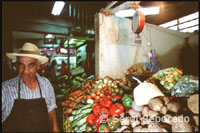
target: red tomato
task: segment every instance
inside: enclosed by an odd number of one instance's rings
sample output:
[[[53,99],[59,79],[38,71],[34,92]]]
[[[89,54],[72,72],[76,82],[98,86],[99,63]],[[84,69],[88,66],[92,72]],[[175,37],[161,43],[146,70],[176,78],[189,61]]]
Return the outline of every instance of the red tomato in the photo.
[[[98,90],[94,93],[99,96],[101,93],[101,92],[102,91]]]
[[[108,90],[109,88],[109,86],[107,84],[105,87],[104,85],[104,90]]]
[[[87,95],[86,98],[86,102],[88,99],[92,99],[92,96],[91,95]]]
[[[95,118],[94,114],[89,114],[89,115],[87,119],[87,123],[90,125],[94,125],[94,122]]]
[[[94,93],[90,95],[93,96],[91,97],[95,99],[96,98],[96,94]]]
[[[96,99],[99,100],[100,98],[100,96],[96,96]]]

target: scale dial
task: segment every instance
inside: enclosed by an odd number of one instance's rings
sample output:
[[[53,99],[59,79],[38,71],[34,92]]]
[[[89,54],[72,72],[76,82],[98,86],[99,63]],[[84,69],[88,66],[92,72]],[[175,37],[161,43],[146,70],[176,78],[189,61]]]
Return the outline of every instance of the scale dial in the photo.
[[[140,11],[136,11],[132,19],[132,28],[133,32],[139,34],[143,29],[145,21],[145,17],[143,13]]]

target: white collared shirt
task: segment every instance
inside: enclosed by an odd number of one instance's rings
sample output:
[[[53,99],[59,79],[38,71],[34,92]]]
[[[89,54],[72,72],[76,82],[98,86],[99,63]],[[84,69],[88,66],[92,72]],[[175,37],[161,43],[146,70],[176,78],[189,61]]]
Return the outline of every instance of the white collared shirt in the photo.
[[[18,85],[19,77],[20,79],[20,98],[23,99],[33,99],[40,98],[41,96],[38,84],[36,88],[33,93],[25,84],[21,78],[18,76],[2,83],[2,122],[6,120],[6,118],[10,115],[14,102],[15,99],[18,99]],[[53,87],[47,78],[43,77],[42,77],[37,73],[36,75],[40,84],[42,95],[43,99],[44,97],[47,105],[48,112],[52,111],[53,109],[57,108],[56,102],[55,95]]]

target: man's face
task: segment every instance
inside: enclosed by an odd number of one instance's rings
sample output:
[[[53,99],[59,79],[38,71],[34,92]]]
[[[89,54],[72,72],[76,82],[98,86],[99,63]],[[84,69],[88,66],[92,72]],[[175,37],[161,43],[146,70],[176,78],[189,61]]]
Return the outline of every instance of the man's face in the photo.
[[[29,82],[33,81],[36,75],[36,73],[39,69],[40,68],[40,64],[37,59],[32,58],[30,57],[26,57],[20,56],[16,59],[18,59],[18,65],[19,75],[26,83],[26,81]]]

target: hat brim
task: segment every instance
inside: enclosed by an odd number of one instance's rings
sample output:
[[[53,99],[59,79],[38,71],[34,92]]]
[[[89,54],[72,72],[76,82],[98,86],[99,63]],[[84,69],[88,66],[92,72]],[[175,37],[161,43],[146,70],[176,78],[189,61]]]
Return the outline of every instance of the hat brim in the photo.
[[[42,63],[40,64],[43,64],[47,62],[48,62],[49,59],[45,56],[43,56],[32,54],[28,54],[14,53],[6,53],[6,56],[11,59],[13,60],[17,60],[17,58],[15,57],[20,56],[29,57],[37,59]]]

